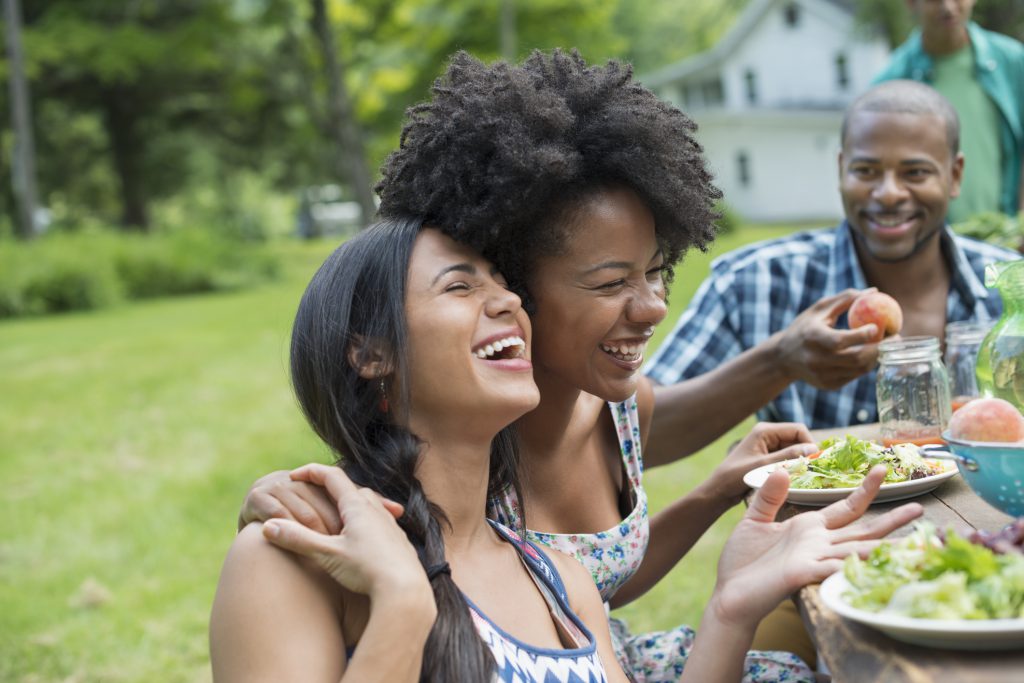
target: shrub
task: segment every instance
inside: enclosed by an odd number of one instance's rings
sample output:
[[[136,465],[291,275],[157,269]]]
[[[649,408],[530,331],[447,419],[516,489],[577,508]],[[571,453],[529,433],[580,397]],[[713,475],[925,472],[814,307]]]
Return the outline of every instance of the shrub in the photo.
[[[190,229],[149,235],[126,234],[103,230],[88,230],[51,234],[29,243],[0,241],[0,318],[17,316],[99,308],[110,305],[124,298],[134,299],[239,288],[275,277],[278,273],[278,262],[263,245],[230,241],[209,231]]]
[[[715,209],[721,216],[716,222],[718,229],[718,234],[723,235],[735,232],[740,226],[742,222],[737,213],[724,201],[720,200],[716,205]]]
[[[4,249],[3,242],[0,242],[0,319],[19,315],[24,312],[24,276],[23,259],[16,259],[13,250]]]
[[[28,243],[5,241],[0,249],[0,317],[7,317],[96,308],[110,305],[122,299],[122,290],[107,249],[86,250],[83,237],[63,235],[55,239],[39,239]]]
[[[1010,216],[997,212],[985,212],[973,216],[967,220],[953,225],[954,231],[960,234],[1018,251],[1024,251],[1024,212],[1020,213],[1015,217]]]
[[[43,268],[36,268],[25,278],[23,286],[23,308],[25,313],[50,313],[102,308],[118,302],[122,297],[121,286],[109,257],[90,258],[88,254],[70,253],[53,254]]]
[[[129,249],[122,250],[117,260],[118,270],[131,296],[136,298],[241,288],[275,277],[278,273],[277,262],[266,249],[251,243],[232,241],[211,232],[194,229],[173,232],[161,240],[140,240]]]

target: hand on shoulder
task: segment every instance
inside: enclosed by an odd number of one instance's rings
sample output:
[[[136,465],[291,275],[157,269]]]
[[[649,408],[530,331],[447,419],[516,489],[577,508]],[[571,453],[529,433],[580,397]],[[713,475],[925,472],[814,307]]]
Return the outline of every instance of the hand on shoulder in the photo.
[[[257,480],[248,491],[239,514],[239,529],[251,522],[278,519],[294,520],[320,533],[337,534],[342,529],[336,505],[323,487],[303,481],[295,481],[285,469],[265,475]]]
[[[352,592],[368,595],[373,600],[389,595],[417,595],[432,596],[432,591],[416,551],[396,521],[402,515],[402,507],[369,489],[357,487],[340,468],[312,463],[290,473],[293,479],[323,487],[336,502],[338,517],[345,522],[339,534],[325,534],[314,531],[292,520],[274,519],[263,524],[264,537],[279,547],[312,559],[338,583]]]

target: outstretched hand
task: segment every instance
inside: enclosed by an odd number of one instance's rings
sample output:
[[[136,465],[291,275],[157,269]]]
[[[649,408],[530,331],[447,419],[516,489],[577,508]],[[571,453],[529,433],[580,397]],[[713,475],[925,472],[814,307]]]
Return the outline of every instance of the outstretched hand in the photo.
[[[840,315],[849,309],[855,298],[867,290],[848,289],[838,294],[822,298],[797,316],[789,326],[774,336],[778,359],[787,375],[794,381],[800,380],[822,389],[836,389],[871,370],[877,361],[877,343],[872,343],[879,329],[873,323],[853,330],[837,330],[834,326]]]
[[[923,510],[918,503],[905,504],[868,521],[859,521],[877,493],[885,474],[885,467],[877,466],[870,471],[861,486],[847,497],[820,510],[799,514],[783,522],[776,522],[775,518],[786,499],[790,479],[785,471],[773,472],[753,498],[746,514],[727,541],[719,562],[716,588],[719,617],[728,622],[740,624],[755,624],[785,598],[806,584],[818,582],[840,569],[844,558],[853,552],[864,557],[886,535],[921,515]]]
[[[336,510],[342,529],[336,534],[326,534],[315,531],[292,520],[274,519],[264,522],[263,533],[268,540],[279,547],[312,559],[341,585],[353,592],[371,596],[416,588],[430,589],[425,573],[414,548],[396,521],[403,514],[403,507],[369,489],[357,487],[340,468],[317,464],[310,464],[291,472],[293,480],[322,486],[336,503]]]

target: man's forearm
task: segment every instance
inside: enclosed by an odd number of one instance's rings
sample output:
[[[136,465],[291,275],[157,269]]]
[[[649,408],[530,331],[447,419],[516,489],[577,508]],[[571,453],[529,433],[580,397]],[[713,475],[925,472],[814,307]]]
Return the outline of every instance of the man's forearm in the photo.
[[[654,387],[655,405],[650,433],[644,449],[644,461],[647,468],[669,463],[699,451],[775,398],[793,381],[784,372],[776,357],[774,339],[769,339],[703,375],[672,385]]]

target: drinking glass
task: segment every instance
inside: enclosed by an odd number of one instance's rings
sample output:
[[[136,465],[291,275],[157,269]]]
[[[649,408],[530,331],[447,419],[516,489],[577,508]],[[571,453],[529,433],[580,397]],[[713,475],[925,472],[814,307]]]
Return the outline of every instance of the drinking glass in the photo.
[[[953,412],[969,401],[980,396],[976,375],[976,369],[979,349],[984,338],[993,325],[994,321],[977,322],[964,321],[950,323],[945,327],[946,343],[944,360],[950,379],[950,388]]]

